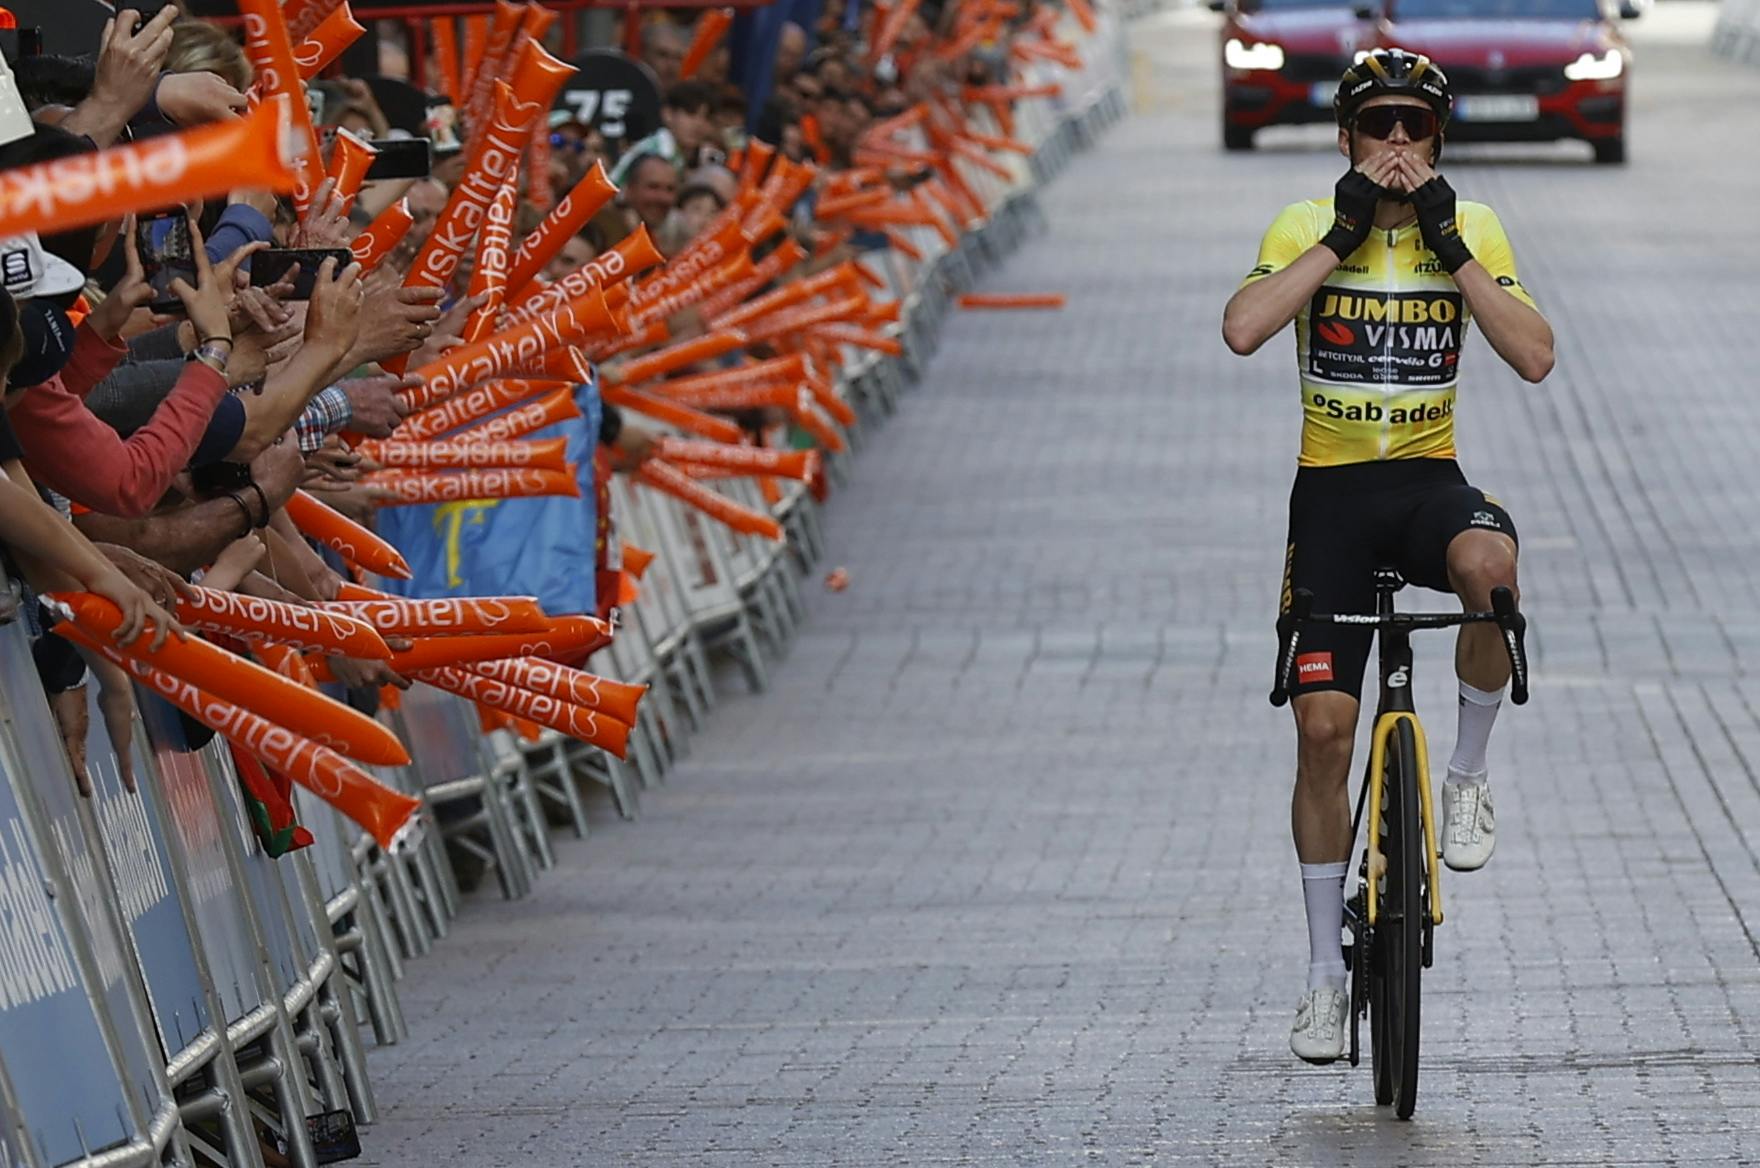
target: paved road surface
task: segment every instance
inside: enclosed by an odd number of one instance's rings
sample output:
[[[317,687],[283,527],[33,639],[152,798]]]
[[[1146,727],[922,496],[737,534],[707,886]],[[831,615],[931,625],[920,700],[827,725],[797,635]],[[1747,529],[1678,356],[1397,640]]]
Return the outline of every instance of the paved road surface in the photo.
[[[1757,542],[1760,77],[1700,51],[1706,8],[1672,3],[1643,24],[1630,168],[1590,168],[1568,150],[1496,151],[1450,167],[1457,188],[1498,208],[1559,339],[1559,368],[1542,388],[1524,387],[1475,341],[1459,418],[1466,468],[1518,517],[1538,668],[1533,705],[1504,715],[1491,751],[1503,828],[1488,870],[1458,879],[1426,993],[1424,1070],[1417,1121],[1401,1125],[1373,1108],[1367,1072],[1299,1066],[1285,1044],[1307,957],[1287,815],[1292,732],[1263,701],[1298,409],[1287,342],[1240,362],[1217,339],[1218,312],[1281,204],[1329,189],[1340,163],[1298,131],[1245,158],[1218,151],[1209,15],[1161,16],[1137,30],[1139,113],[1046,194],[1053,229],[989,278],[993,289],[1068,292],[1063,315],[993,314],[956,319],[927,381],[869,447],[828,517],[833,559],[853,576],[847,593],[816,593],[810,623],[768,697],[732,699],[637,824],[606,823],[522,904],[475,896],[452,937],[404,983],[413,1038],[372,1058],[385,1119],[368,1137],[368,1164],[524,1165],[1695,1165],[1760,1163],[1760,547]],[[1453,734],[1447,643],[1421,646],[1419,690],[1444,757]]]

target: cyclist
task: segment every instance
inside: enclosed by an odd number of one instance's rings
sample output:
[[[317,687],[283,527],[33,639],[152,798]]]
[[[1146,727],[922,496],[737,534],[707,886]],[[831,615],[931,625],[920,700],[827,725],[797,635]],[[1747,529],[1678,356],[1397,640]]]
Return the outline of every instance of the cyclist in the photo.
[[[1516,587],[1517,531],[1502,504],[1469,484],[1454,459],[1453,424],[1459,358],[1468,321],[1476,321],[1492,347],[1525,381],[1540,382],[1554,365],[1552,331],[1518,278],[1512,251],[1497,216],[1483,204],[1461,201],[1436,170],[1452,105],[1448,79],[1426,56],[1379,48],[1346,70],[1335,96],[1339,149],[1351,161],[1332,198],[1286,206],[1265,233],[1257,263],[1226,307],[1222,332],[1231,351],[1246,356],[1294,321],[1304,417],[1299,464],[1292,493],[1281,605],[1287,611],[1294,588],[1311,590],[1318,612],[1370,612],[1374,605],[1373,568],[1391,564],[1411,583],[1456,594],[1467,610],[1487,611],[1494,586]],[[1291,816],[1310,934],[1310,974],[1291,1035],[1293,1053],[1311,1063],[1331,1063],[1343,1052],[1347,1004],[1341,944],[1343,887],[1353,840],[1347,780],[1371,631],[1318,625],[1305,631],[1292,684],[1299,756]],[[1450,868],[1472,871],[1487,862],[1494,845],[1494,821],[1486,771],[1486,745],[1510,669],[1495,626],[1463,627],[1455,650],[1460,699],[1457,741],[1443,785],[1443,856]]]

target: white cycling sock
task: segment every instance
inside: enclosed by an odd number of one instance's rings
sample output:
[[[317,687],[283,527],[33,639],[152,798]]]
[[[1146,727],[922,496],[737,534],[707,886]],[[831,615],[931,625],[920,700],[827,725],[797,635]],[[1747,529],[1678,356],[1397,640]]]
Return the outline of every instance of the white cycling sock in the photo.
[[[1485,691],[1461,681],[1459,685],[1458,733],[1453,755],[1449,763],[1446,781],[1460,781],[1464,779],[1482,779],[1487,769],[1487,749],[1490,733],[1502,700],[1503,690]]]
[[[1346,980],[1346,968],[1342,956],[1343,889],[1349,861],[1300,865],[1310,942],[1308,989],[1327,987],[1342,990]]]

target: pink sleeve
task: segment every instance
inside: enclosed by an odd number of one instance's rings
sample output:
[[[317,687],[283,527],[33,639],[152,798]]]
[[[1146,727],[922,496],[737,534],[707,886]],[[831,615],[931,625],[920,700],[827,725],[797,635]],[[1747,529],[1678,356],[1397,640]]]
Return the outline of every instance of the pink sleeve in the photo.
[[[226,378],[204,363],[188,362],[171,394],[161,403],[148,423],[125,440],[90,411],[59,377],[29,389],[7,414],[24,450],[27,466],[38,481],[93,511],[123,517],[139,517],[150,511],[164,495],[172,479],[188,463],[227,387]]]
[[[61,374],[61,380],[69,392],[83,399],[95,385],[109,375],[127,353],[126,346],[107,342],[90,327],[89,318],[79,325],[75,333],[75,348]]]

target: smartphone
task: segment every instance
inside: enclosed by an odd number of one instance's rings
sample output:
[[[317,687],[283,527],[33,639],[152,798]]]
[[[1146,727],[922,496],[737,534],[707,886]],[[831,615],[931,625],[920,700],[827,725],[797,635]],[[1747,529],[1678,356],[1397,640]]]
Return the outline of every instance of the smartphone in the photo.
[[[348,248],[310,248],[306,249],[265,249],[250,256],[250,284],[254,287],[269,287],[281,282],[293,266],[297,264],[299,269],[294,278],[294,289],[289,299],[309,300],[315,286],[321,264],[328,257],[336,260],[334,272],[339,274],[352,260],[352,254]]]
[[[371,162],[365,176],[365,181],[424,178],[430,175],[432,158],[431,143],[429,138],[398,138],[394,139],[373,140],[369,144],[379,152]]]
[[[153,297],[148,306],[154,313],[182,313],[183,302],[171,291],[171,284],[180,277],[193,288],[198,280],[193,254],[192,238],[187,215],[181,208],[171,212],[136,218],[136,241],[145,280],[152,289]]]

